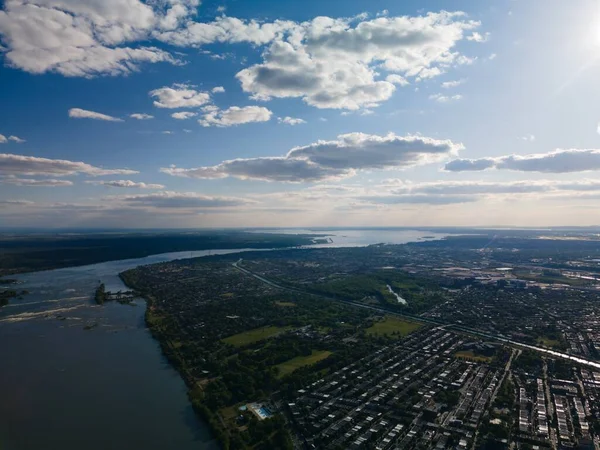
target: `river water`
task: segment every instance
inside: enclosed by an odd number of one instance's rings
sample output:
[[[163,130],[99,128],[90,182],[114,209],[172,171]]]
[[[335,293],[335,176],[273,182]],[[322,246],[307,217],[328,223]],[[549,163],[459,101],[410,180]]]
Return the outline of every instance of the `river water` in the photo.
[[[405,299],[395,292],[389,284],[387,286],[388,291],[393,295],[395,296],[398,302],[404,305],[407,305],[408,303]]]
[[[162,355],[158,344],[151,336],[144,323],[145,302],[137,299],[134,307],[113,302],[98,307],[92,299],[100,279],[108,290],[126,289],[117,275],[122,271],[141,265],[183,258],[236,252],[241,250],[172,253],[133,260],[115,261],[87,266],[32,273],[16,276],[21,283],[14,288],[31,292],[0,310],[0,437],[0,449],[5,450],[72,449],[101,450],[110,449],[179,450],[216,448],[205,425],[197,419],[187,398],[185,383]]]
[[[279,234],[309,234],[325,236],[331,238],[331,242],[324,244],[318,244],[309,246],[314,248],[357,247],[378,244],[401,244],[425,240],[438,240],[450,235],[426,231],[405,229],[317,229],[257,229],[252,231],[262,233],[268,232]]]
[[[151,336],[144,323],[145,302],[137,299],[132,306],[112,302],[98,307],[93,300],[94,291],[101,280],[109,291],[126,290],[118,276],[120,272],[137,266],[184,258],[240,252],[247,249],[232,249],[163,254],[138,259],[106,262],[101,264],[18,275],[19,284],[16,289],[30,291],[21,299],[15,299],[0,311],[0,450],[74,449],[99,450],[112,449],[177,450],[217,448],[206,426],[197,419],[187,398],[185,385],[177,373],[162,355],[158,344]],[[351,236],[333,236],[331,246],[357,246],[383,242],[403,243],[418,240],[433,233],[414,232],[406,234],[406,230],[389,241],[379,233],[368,231],[369,236],[358,236],[355,230]]]

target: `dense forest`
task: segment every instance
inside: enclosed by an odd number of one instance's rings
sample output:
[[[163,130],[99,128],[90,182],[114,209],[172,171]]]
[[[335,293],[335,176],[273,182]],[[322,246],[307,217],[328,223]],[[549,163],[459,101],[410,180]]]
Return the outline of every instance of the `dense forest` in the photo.
[[[221,249],[254,248],[258,249],[291,247],[310,244],[317,236],[259,233],[236,231],[204,231],[202,232],[180,232],[104,234],[85,234],[5,235],[0,237],[0,276],[19,273],[91,264],[107,261],[143,257],[156,254],[174,252]]]

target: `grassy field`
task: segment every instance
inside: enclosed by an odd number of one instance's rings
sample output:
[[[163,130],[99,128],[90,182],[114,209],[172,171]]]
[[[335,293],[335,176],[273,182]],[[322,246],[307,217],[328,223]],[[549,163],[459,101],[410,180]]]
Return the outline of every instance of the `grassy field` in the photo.
[[[268,326],[251,330],[224,338],[222,341],[236,347],[240,347],[273,337],[289,329],[289,327],[284,327]]]
[[[368,335],[383,335],[390,336],[395,332],[397,332],[399,337],[405,336],[419,329],[422,325],[418,323],[405,320],[391,316],[387,316],[384,321],[377,322],[370,327],[366,331]]]
[[[280,301],[276,301],[275,303],[277,306],[284,307],[295,307],[296,305],[295,303],[291,302]]]
[[[492,361],[494,359],[491,357],[477,354],[472,351],[460,351],[456,353],[455,352],[455,357],[474,361],[487,363]]]
[[[279,368],[279,376],[282,377],[292,372],[301,367],[305,366],[312,365],[330,356],[332,353],[328,351],[319,351],[313,350],[311,355],[305,356],[301,356],[294,358],[276,366]]]
[[[409,280],[405,280],[407,281],[394,281],[391,283],[392,287],[401,291],[419,291],[420,289],[419,285],[414,282],[415,281]]]
[[[549,284],[564,284],[572,286],[583,286],[589,284],[591,284],[591,280],[587,280],[578,278],[570,278],[563,276],[559,274],[554,275],[536,274],[526,271],[515,271],[514,274],[516,276],[520,279],[531,281]]]
[[[537,343],[546,347],[553,348],[560,348],[561,346],[561,342],[557,340],[548,338],[546,337],[540,337],[537,339]]]

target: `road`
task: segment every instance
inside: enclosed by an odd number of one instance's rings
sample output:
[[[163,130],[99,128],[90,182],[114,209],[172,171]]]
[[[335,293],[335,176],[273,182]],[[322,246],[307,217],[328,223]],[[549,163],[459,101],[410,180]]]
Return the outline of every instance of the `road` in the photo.
[[[491,406],[493,405],[499,390],[504,381],[507,376],[509,376],[511,365],[515,356],[518,357],[522,351],[518,350],[512,350],[509,359],[506,364],[503,372],[489,400],[489,405]],[[478,426],[475,432],[471,449],[474,450],[478,442],[479,428]],[[488,415],[487,409],[485,415]]]
[[[547,410],[550,414],[551,419],[550,423],[554,422],[556,416],[554,404],[552,398],[548,381],[547,368],[547,363],[548,362],[544,361],[543,366],[543,376],[544,392],[547,405]],[[553,450],[557,449],[558,443],[558,438],[556,434],[556,430],[554,426],[549,427],[550,435],[550,439],[551,445]]]
[[[368,305],[353,301],[323,294],[318,294],[293,287],[285,286],[268,279],[245,268],[240,265],[243,260],[241,258],[236,262],[232,266],[241,272],[258,280],[274,288],[290,292],[319,297],[378,312],[384,314],[393,315],[419,322],[440,326],[445,326],[447,329],[488,340],[503,343],[521,349],[526,349],[534,351],[553,358],[566,360],[577,364],[597,370],[600,370],[600,363],[594,361],[541,347],[534,346],[524,343],[512,340],[502,336],[494,335],[460,325],[414,315],[401,313],[387,308]]]

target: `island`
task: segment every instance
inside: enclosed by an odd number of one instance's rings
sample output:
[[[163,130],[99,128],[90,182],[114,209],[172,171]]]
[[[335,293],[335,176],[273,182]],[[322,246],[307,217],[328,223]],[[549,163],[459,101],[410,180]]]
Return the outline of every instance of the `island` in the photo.
[[[5,306],[9,304],[10,299],[17,298],[21,299],[25,295],[29,293],[27,290],[22,290],[18,291],[13,289],[0,289],[0,307]],[[15,283],[10,283],[13,284]]]
[[[0,307],[8,305],[10,299],[13,298],[17,297],[18,295],[17,291],[13,290],[0,290]]]
[[[119,291],[115,293],[106,291],[104,283],[100,283],[95,292],[94,299],[97,304],[102,305],[108,301],[116,301],[122,304],[130,304],[135,298],[140,297],[138,293],[134,291]]]

